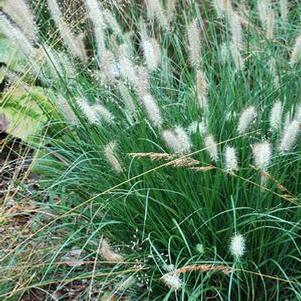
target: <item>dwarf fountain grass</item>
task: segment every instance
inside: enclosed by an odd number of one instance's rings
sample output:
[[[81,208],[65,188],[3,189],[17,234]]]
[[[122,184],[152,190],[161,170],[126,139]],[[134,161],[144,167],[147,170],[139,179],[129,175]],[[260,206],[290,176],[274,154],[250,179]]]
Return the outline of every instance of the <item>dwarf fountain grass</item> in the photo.
[[[177,1],[171,17],[165,0],[123,3],[85,0],[83,13],[88,19],[79,26],[86,38],[87,62],[82,61],[69,51],[64,51],[59,43],[46,42],[42,32],[36,40],[49,55],[47,60],[36,62],[48,84],[36,88],[51,100],[51,108],[41,142],[36,148],[36,158],[32,172],[38,173],[38,185],[34,189],[25,182],[19,187],[15,198],[29,194],[36,207],[24,209],[21,232],[2,235],[16,226],[20,219],[15,210],[3,208],[0,238],[4,245],[0,253],[3,270],[0,279],[0,299],[19,300],[24,297],[30,300],[39,292],[44,300],[80,288],[76,298],[85,301],[100,300],[104,298],[140,300],[206,300],[214,297],[218,300],[245,300],[280,301],[298,299],[301,293],[299,264],[300,251],[300,145],[296,137],[301,127],[298,105],[300,92],[298,60],[290,64],[291,47],[300,33],[298,19],[300,8],[291,4],[287,22],[278,23],[272,39],[266,39],[262,33],[267,34],[266,25],[261,27],[259,12],[254,9],[255,1],[240,3],[223,0],[215,1],[220,20],[216,15],[211,1]],[[154,68],[146,63],[149,58],[141,45],[154,38],[160,49],[160,63]],[[42,17],[45,6],[41,3],[35,10],[37,22],[46,33],[49,28],[49,18]],[[202,27],[201,36],[188,42],[187,30],[191,20]],[[81,254],[80,265],[69,266],[65,259],[72,249]],[[15,82],[9,93],[16,98],[12,105],[14,112],[20,110],[19,88]],[[194,58],[195,64],[191,64],[190,46],[197,41],[198,51]],[[40,83],[19,75],[27,89]],[[77,45],[76,34],[65,13],[64,19]],[[290,118],[282,131],[281,111]],[[205,110],[199,107],[199,95],[206,100]],[[74,71],[66,72],[67,64],[61,61],[69,61]],[[5,103],[9,95],[6,88],[2,96]],[[11,121],[10,111],[5,111],[5,120]],[[257,182],[258,174],[268,182]],[[240,23],[237,37],[233,27]],[[14,51],[23,52],[21,44]],[[275,68],[271,71],[270,62],[275,62]],[[31,103],[37,100],[29,93]],[[273,4],[274,14],[279,6]],[[45,101],[38,104],[44,109]],[[14,63],[8,67],[15,71]],[[236,17],[231,25],[231,15]],[[276,86],[275,73],[279,78]],[[6,245],[11,236],[13,241]]]

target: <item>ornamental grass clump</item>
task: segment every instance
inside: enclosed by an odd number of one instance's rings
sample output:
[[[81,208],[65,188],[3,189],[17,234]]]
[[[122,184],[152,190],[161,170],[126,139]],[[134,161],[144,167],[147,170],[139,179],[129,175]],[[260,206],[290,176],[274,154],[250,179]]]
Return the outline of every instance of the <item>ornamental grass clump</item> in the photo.
[[[66,299],[91,300],[254,300],[271,301],[298,300],[301,296],[300,273],[301,156],[300,135],[301,111],[300,22],[301,7],[288,1],[171,0],[119,1],[81,0],[78,4],[80,19],[71,8],[64,9],[60,1],[22,1],[14,6],[14,1],[5,0],[0,5],[1,103],[1,114],[5,130],[13,128],[13,133],[21,133],[39,121],[42,126],[30,144],[34,159],[23,180],[12,180],[10,193],[5,192],[0,230],[1,252],[0,300]],[[14,116],[23,111],[25,102],[30,110],[30,123]],[[24,208],[14,203],[21,197],[29,207]],[[11,167],[4,159],[3,178]],[[70,254],[80,254],[76,261]]]

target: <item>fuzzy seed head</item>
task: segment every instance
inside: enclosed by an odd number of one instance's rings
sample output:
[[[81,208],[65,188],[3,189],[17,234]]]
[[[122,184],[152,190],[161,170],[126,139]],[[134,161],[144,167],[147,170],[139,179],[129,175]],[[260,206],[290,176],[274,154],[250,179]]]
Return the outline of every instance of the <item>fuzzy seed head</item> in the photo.
[[[116,152],[117,145],[116,141],[111,141],[111,142],[104,146],[104,155],[107,161],[111,166],[116,173],[117,174],[121,173],[122,172],[122,168],[117,157]]]
[[[282,137],[280,141],[280,143],[279,148],[281,152],[287,152],[292,150],[297,140],[298,136],[300,132],[300,128],[301,124],[300,120],[297,120],[295,119],[289,123],[284,129]]]
[[[142,97],[142,101],[146,111],[149,119],[153,124],[156,127],[161,127],[163,122],[161,115],[160,109],[155,99],[149,94],[147,94]]]
[[[206,136],[204,141],[207,152],[208,152],[211,159],[212,160],[216,162],[218,159],[218,149],[217,144],[213,136],[213,135],[209,134],[211,135]]]
[[[28,56],[29,58],[33,58],[35,55],[36,51],[32,44],[29,40],[18,27],[12,24],[5,14],[0,11],[0,32],[2,32],[6,37],[19,46],[24,55]]]
[[[225,170],[230,173],[235,171],[238,170],[238,161],[236,151],[234,147],[227,146],[225,150],[225,156],[224,154],[225,160]]]
[[[133,85],[135,86],[139,82],[137,76],[136,71],[132,62],[130,59],[124,56],[121,56],[119,60],[119,64],[120,74],[126,79]]]
[[[168,28],[168,21],[160,2],[158,1],[160,0],[145,0],[145,2],[147,10],[147,15],[150,20],[152,20],[156,18],[161,26],[164,28]]]
[[[150,71],[154,71],[158,66],[160,61],[160,47],[158,43],[155,39],[151,38],[152,39],[147,39],[142,41],[142,45],[144,56],[146,63],[147,66]]]
[[[236,71],[242,70],[244,65],[244,61],[243,57],[242,57],[238,47],[236,43],[231,42],[230,45],[230,51],[232,58],[233,61],[236,69]]]
[[[180,289],[182,285],[182,282],[178,274],[174,272],[170,272],[162,276],[161,279],[163,281],[165,285],[171,289],[176,291]]]
[[[285,22],[287,22],[288,18],[288,0],[279,0],[280,6],[281,19]]]
[[[235,47],[241,48],[243,43],[243,38],[242,31],[241,20],[240,16],[236,13],[235,12],[231,12],[229,15],[229,20],[231,35],[232,43],[233,43],[237,46]]]
[[[200,30],[196,19],[188,25],[187,29],[187,33],[189,52],[189,57],[190,61],[193,66],[198,66],[198,65],[200,61],[201,45],[200,36]]]
[[[239,134],[242,134],[246,132],[250,125],[256,117],[256,111],[254,106],[249,106],[242,112],[238,122],[238,126],[237,130]]]
[[[116,263],[124,261],[123,257],[119,254],[113,251],[107,239],[103,239],[102,242],[100,252],[103,258],[108,261],[110,262],[114,262]]]
[[[231,1],[229,0],[214,0],[214,6],[216,10],[217,16],[220,18],[226,14],[230,13],[232,10]]]
[[[179,126],[172,130],[166,130],[162,131],[162,136],[166,144],[174,153],[179,154],[186,154],[191,152],[191,142],[189,137],[185,130],[181,127],[179,127]]]
[[[3,2],[2,7],[3,11],[5,11],[16,23],[23,31],[28,38],[31,42],[35,42],[37,38],[37,29],[33,14],[32,13],[29,7],[27,2],[25,0],[21,0],[15,1],[7,0]]]
[[[114,117],[112,113],[106,108],[102,105],[100,104],[96,104],[92,106],[92,110],[96,113],[100,120],[102,120],[106,122],[107,123],[113,123]]]
[[[234,234],[231,239],[230,246],[230,251],[233,257],[238,258],[242,257],[245,253],[246,246],[245,245],[245,237],[240,234]]]
[[[281,100],[280,102],[279,100],[275,102],[271,110],[270,115],[270,123],[271,129],[272,131],[276,131],[280,128],[282,120],[282,112],[283,110]]]
[[[254,159],[255,166],[262,170],[266,170],[270,163],[272,158],[272,147],[270,143],[266,141],[265,141],[261,143],[257,143],[252,146],[252,150]]]
[[[103,15],[103,13],[100,6],[97,1],[98,0],[85,0],[85,4],[87,9],[87,14],[89,18],[93,24],[94,34],[95,39],[98,58],[101,63],[101,61],[103,52],[105,49],[105,38],[104,31],[105,23]]]
[[[290,62],[292,65],[295,64],[300,61],[301,57],[301,35],[299,35],[296,40],[292,51],[291,53]]]
[[[88,103],[87,100],[81,98],[75,99],[78,106],[88,120],[91,124],[98,124],[99,120],[97,115],[95,111],[93,109]]]

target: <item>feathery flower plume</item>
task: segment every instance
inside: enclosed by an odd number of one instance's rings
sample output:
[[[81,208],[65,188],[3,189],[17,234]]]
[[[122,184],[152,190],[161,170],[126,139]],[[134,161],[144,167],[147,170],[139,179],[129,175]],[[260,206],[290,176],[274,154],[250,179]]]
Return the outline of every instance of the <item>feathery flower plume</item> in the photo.
[[[217,14],[218,17],[220,18],[226,15],[232,11],[232,7],[231,2],[230,0],[214,0],[214,6],[216,10]]]
[[[60,94],[56,100],[57,106],[57,107],[63,114],[66,119],[70,124],[74,125],[78,124],[78,120],[76,116],[70,106],[66,99],[61,95]]]
[[[296,108],[295,112],[294,119],[299,121],[301,124],[301,103],[299,103]]]
[[[280,102],[279,100],[275,102],[271,110],[270,115],[270,122],[271,130],[277,131],[280,128],[282,119],[282,114],[283,110],[281,100]]]
[[[120,262],[124,261],[123,257],[119,254],[118,254],[112,250],[110,245],[107,239],[103,239],[102,242],[101,246],[100,253],[104,259],[110,262],[120,263]]]
[[[147,10],[147,14],[149,19],[152,20],[155,18],[156,18],[162,27],[167,28],[168,28],[168,21],[163,9],[159,1],[160,0],[145,0],[145,2]]]
[[[231,34],[231,39],[233,44],[235,44],[237,48],[241,48],[243,44],[243,39],[241,22],[241,18],[236,12],[232,11],[229,14],[229,22]]]
[[[209,155],[211,159],[212,160],[216,162],[218,159],[218,149],[217,144],[213,136],[213,135],[209,134],[211,135],[206,136],[204,140],[205,146]]]
[[[301,35],[299,35],[296,40],[293,48],[292,51],[290,59],[290,63],[293,64],[298,63],[296,62],[300,61],[301,57]]]
[[[77,104],[80,109],[91,124],[97,124],[99,121],[98,117],[96,113],[93,109],[88,103],[86,99],[81,98],[77,98],[76,101]]]
[[[272,39],[274,35],[275,16],[275,14],[273,10],[271,8],[267,17],[266,26],[266,36],[268,39]]]
[[[284,22],[287,22],[288,18],[288,1],[286,0],[281,0],[279,1],[280,5],[280,9],[281,17]]]
[[[152,71],[156,69],[158,67],[160,59],[160,47],[158,43],[155,39],[152,38],[148,39],[142,40],[142,45],[144,56],[146,63],[147,66],[150,71]]]
[[[266,141],[265,141],[261,143],[257,143],[253,145],[252,144],[252,149],[254,160],[256,167],[257,167],[262,170],[265,171],[269,165],[271,161],[272,155],[272,147],[270,143]]]
[[[257,9],[259,14],[259,18],[262,25],[262,27],[266,29],[266,26],[269,14],[271,7],[271,5],[270,0],[257,0]]]
[[[254,106],[249,106],[242,112],[240,117],[239,119],[238,126],[237,130],[239,134],[244,134],[252,122],[256,117],[256,111]]]
[[[110,10],[106,9],[104,10],[103,11],[103,15],[105,22],[108,26],[114,33],[117,36],[121,37],[123,32],[118,23],[115,17]]]
[[[176,1],[178,0],[167,0],[166,5],[166,10],[169,21],[170,20],[173,18],[176,7]]]
[[[103,13],[100,6],[97,1],[98,0],[85,0],[85,2],[87,10],[87,14],[89,18],[93,24],[94,34],[96,45],[98,59],[102,64],[102,55],[106,47],[105,47],[104,20]]]
[[[271,58],[269,61],[269,65],[270,71],[273,76],[273,80],[276,87],[278,88],[279,86],[279,77],[277,71],[277,66],[275,58]]]
[[[52,17],[59,31],[61,36],[64,43],[69,49],[70,53],[75,57],[77,57],[81,59],[81,60],[85,62],[87,61],[87,57],[84,44],[82,40],[75,38],[77,37],[73,34],[68,25],[64,20],[61,12],[56,0],[47,0],[48,4],[48,7]]]
[[[120,73],[116,62],[113,53],[110,51],[105,49],[102,54],[101,63],[102,61],[101,67],[100,65],[101,76],[104,81],[111,81],[113,80],[120,75]]]
[[[208,89],[208,85],[205,74],[200,70],[198,68],[196,75],[196,89],[198,101],[200,108],[206,108],[208,103],[208,97],[207,99]]]
[[[15,1],[8,0],[3,2],[3,8],[4,12],[6,12],[23,31],[28,38],[31,42],[35,42],[37,37],[37,29],[33,14],[32,13],[29,7],[27,2],[25,0],[21,0]]]
[[[234,171],[238,170],[238,161],[236,151],[234,147],[227,146],[225,150],[225,170],[230,173],[234,172]]]
[[[131,120],[136,117],[136,109],[135,104],[131,95],[130,94],[128,89],[123,83],[119,82],[118,84],[118,88],[121,95],[121,98],[125,106],[126,112],[130,114]]]
[[[116,153],[117,144],[116,141],[111,141],[111,142],[104,146],[104,155],[107,161],[111,166],[118,175],[122,170],[121,164],[120,164],[118,159]]]
[[[230,51],[235,67],[237,71],[242,69],[244,65],[244,59],[243,59],[239,50],[239,49],[235,43],[231,42],[230,45]]]
[[[123,78],[127,79],[133,86],[137,85],[139,82],[136,72],[136,71],[132,62],[130,59],[124,56],[120,56],[119,60],[119,64],[118,64],[120,72]]]
[[[245,253],[246,246],[245,245],[245,237],[240,234],[234,234],[231,239],[230,246],[230,251],[233,257],[238,258],[242,257]]]
[[[113,123],[114,117],[112,113],[102,105],[100,104],[96,104],[92,106],[92,110],[96,113],[99,118],[107,123]]]
[[[185,154],[191,152],[191,142],[189,137],[185,130],[181,127],[179,127],[179,126],[172,130],[166,130],[162,131],[162,136],[166,144],[169,148],[173,150],[174,153],[179,154]]]
[[[149,119],[153,124],[155,126],[159,128],[162,126],[163,121],[161,115],[160,109],[155,99],[149,94],[147,94],[142,97],[142,101],[147,113]]]
[[[275,20],[275,14],[272,8],[272,6],[270,0],[258,0],[257,3],[257,8],[259,13],[259,17],[263,28],[266,30],[266,34],[267,38],[271,38],[273,37],[273,33]]]
[[[204,119],[200,121],[198,125],[198,129],[201,136],[203,136],[207,134],[208,133],[208,129],[206,120]]]
[[[138,66],[136,72],[137,70],[137,75],[139,79],[138,83],[136,83],[135,88],[138,95],[142,98],[144,95],[149,94],[150,87],[149,80],[149,74],[147,68],[146,68],[142,66]]]
[[[282,137],[280,141],[280,143],[279,148],[281,152],[287,152],[291,150],[294,146],[300,132],[300,128],[301,124],[300,120],[298,120],[294,119],[294,120],[290,122],[287,126],[285,126]]]
[[[13,25],[4,13],[0,11],[0,32],[1,32],[9,39],[13,42],[18,44],[19,47],[24,54],[29,57],[34,57],[36,50],[28,39],[18,27]]]
[[[201,52],[201,51],[200,30],[198,25],[197,20],[193,20],[188,26],[187,29],[187,33],[189,52],[189,56],[190,62],[194,67],[198,66],[201,58],[200,56]]]
[[[165,274],[161,277],[161,279],[165,285],[171,289],[176,291],[180,289],[182,285],[182,282],[178,274],[174,272],[170,272]]]

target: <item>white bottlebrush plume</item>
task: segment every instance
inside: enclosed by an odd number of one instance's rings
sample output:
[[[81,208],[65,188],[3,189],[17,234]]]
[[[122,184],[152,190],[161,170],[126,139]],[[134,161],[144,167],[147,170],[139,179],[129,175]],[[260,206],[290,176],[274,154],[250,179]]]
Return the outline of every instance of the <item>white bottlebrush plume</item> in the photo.
[[[97,0],[85,0],[85,4],[87,9],[87,14],[93,25],[95,42],[97,51],[98,60],[102,63],[101,58],[102,60],[102,55],[106,47],[105,46],[105,41],[104,26],[105,24],[102,10]]]
[[[279,100],[275,102],[271,110],[270,115],[269,122],[270,120],[270,126],[272,131],[276,131],[280,128],[282,120],[282,115],[283,109],[281,101],[279,101]]]
[[[91,124],[97,124],[99,121],[99,119],[97,114],[89,104],[86,99],[81,98],[77,98],[76,101],[77,104],[80,109]]]
[[[171,289],[176,291],[180,289],[182,285],[182,282],[179,276],[176,272],[171,272],[164,274],[161,278],[161,279],[166,286]]]
[[[71,124],[74,125],[78,124],[78,120],[76,116],[66,99],[61,95],[60,94],[56,100],[56,103],[58,108],[64,116],[67,121]]]
[[[176,4],[177,0],[167,0],[166,5],[166,10],[168,18],[170,21],[173,17],[175,12],[176,6]]]
[[[115,17],[110,10],[106,9],[104,10],[103,11],[103,15],[105,22],[110,29],[114,32],[114,34],[120,37],[121,37],[123,33],[122,30],[119,25]]]
[[[190,124],[187,128],[187,132],[190,134],[196,134],[198,131],[199,122],[195,121],[191,122]]]
[[[270,143],[266,141],[265,141],[261,143],[257,143],[253,145],[252,144],[252,149],[255,166],[262,170],[266,170],[270,163],[272,158],[272,147]]]
[[[118,83],[118,88],[121,95],[121,98],[125,106],[125,108],[126,112],[130,115],[131,119],[136,118],[136,107],[132,97],[129,92],[128,88],[122,83]]]
[[[105,49],[102,54],[101,62],[102,62],[101,66],[100,67],[102,78],[106,81],[111,81],[113,80],[120,75],[120,74],[114,55],[112,52],[106,49]]]
[[[243,38],[241,22],[241,18],[236,12],[232,11],[233,12],[229,13],[229,22],[231,34],[231,39],[233,44],[234,43],[239,49],[242,47],[243,43]]]
[[[104,259],[110,262],[114,262],[116,263],[124,261],[123,257],[119,254],[113,251],[107,239],[103,239],[101,244],[100,253]]]
[[[59,31],[63,41],[66,46],[69,50],[72,55],[79,58],[83,61],[87,61],[87,56],[83,42],[83,40],[78,39],[75,34],[73,34],[70,28],[66,22],[64,20],[63,16],[57,3],[56,0],[47,0],[49,11]]]
[[[14,21],[23,31],[30,41],[35,42],[37,38],[37,29],[35,21],[34,16],[31,11],[26,0],[19,0],[15,1],[9,0],[5,0],[2,5],[2,7],[3,11],[11,17]]]
[[[136,68],[137,75],[139,79],[138,83],[136,83],[135,87],[136,91],[140,98],[142,98],[144,95],[149,94],[150,88],[149,77],[149,73],[146,67],[140,66]]]
[[[117,145],[116,141],[111,141],[111,142],[104,146],[104,155],[107,161],[111,166],[117,174],[118,174],[123,171],[120,163],[117,157],[116,152]]]
[[[250,125],[256,117],[256,111],[254,106],[248,106],[241,114],[238,122],[238,126],[237,130],[239,134],[242,134],[246,132]]]
[[[203,71],[199,70],[197,70],[196,77],[196,89],[198,101],[200,108],[206,108],[207,106],[208,100],[207,96],[208,92],[208,85],[206,77]]]
[[[160,128],[162,125],[163,121],[161,115],[160,109],[156,101],[151,94],[147,94],[142,97],[142,101],[146,111],[149,119],[153,124],[156,127]]]
[[[139,82],[136,72],[135,68],[132,61],[128,58],[124,56],[120,56],[118,65],[121,76],[129,81],[132,85],[136,86]]]
[[[287,152],[292,150],[297,140],[298,136],[300,132],[301,123],[300,120],[293,119],[295,120],[292,121],[284,128],[282,138],[281,137],[279,148],[281,152]]]
[[[275,14],[273,10],[271,8],[267,17],[266,28],[266,36],[268,39],[272,39],[274,35],[275,18]]]
[[[262,25],[262,27],[266,29],[266,26],[268,18],[270,12],[271,6],[270,0],[257,0],[257,8],[259,16],[260,21]]]
[[[99,118],[101,120],[105,121],[107,123],[113,123],[114,117],[112,113],[106,108],[102,105],[100,104],[96,104],[92,106],[92,109],[96,114]]]
[[[288,18],[288,0],[279,0],[280,7],[281,19],[285,22],[287,22]]]
[[[155,70],[158,66],[160,61],[160,46],[158,42],[155,39],[151,38],[150,39],[142,40],[142,45],[144,56],[148,69],[151,71]]]
[[[193,20],[187,27],[187,35],[189,51],[189,57],[190,61],[193,66],[198,66],[201,58],[201,49],[200,32],[200,28],[199,28],[197,20]]]
[[[225,15],[226,15],[232,11],[232,7],[231,2],[230,0],[214,0],[214,6],[216,10],[216,12],[219,18]]]
[[[242,257],[245,254],[246,244],[244,236],[240,234],[234,234],[231,239],[230,246],[230,251],[233,257],[238,258]]]
[[[168,28],[168,21],[162,6],[159,0],[145,0],[145,2],[147,10],[147,15],[150,20],[152,20],[156,18],[162,27],[167,28]]]
[[[244,59],[242,57],[238,47],[235,43],[231,42],[230,45],[230,51],[235,67],[237,71],[242,69],[244,65]]]
[[[216,162],[218,159],[218,149],[217,144],[213,136],[213,135],[209,134],[211,135],[206,136],[204,140],[204,143],[208,153],[211,159],[212,160]]]
[[[230,173],[234,172],[234,171],[238,170],[238,162],[237,155],[236,151],[234,147],[227,146],[225,150],[225,156],[224,154],[225,162],[225,170]]]
[[[33,46],[32,44],[24,34],[18,27],[13,25],[4,13],[0,11],[0,32],[1,32],[9,39],[13,42],[16,43],[21,50],[24,54],[25,55],[31,58],[35,56],[36,50]]]
[[[174,153],[179,154],[186,154],[191,152],[191,142],[189,137],[185,130],[181,127],[176,127],[175,129],[162,131],[162,137],[164,140],[166,144]]]
[[[290,62],[292,64],[294,64],[300,61],[301,57],[301,35],[299,35],[296,40],[293,48],[291,53]]]
[[[300,122],[301,124],[301,103],[299,103],[296,107],[295,112],[294,119]]]
[[[201,136],[203,136],[207,134],[208,133],[208,129],[206,120],[204,119],[200,121],[198,125],[198,129]]]

